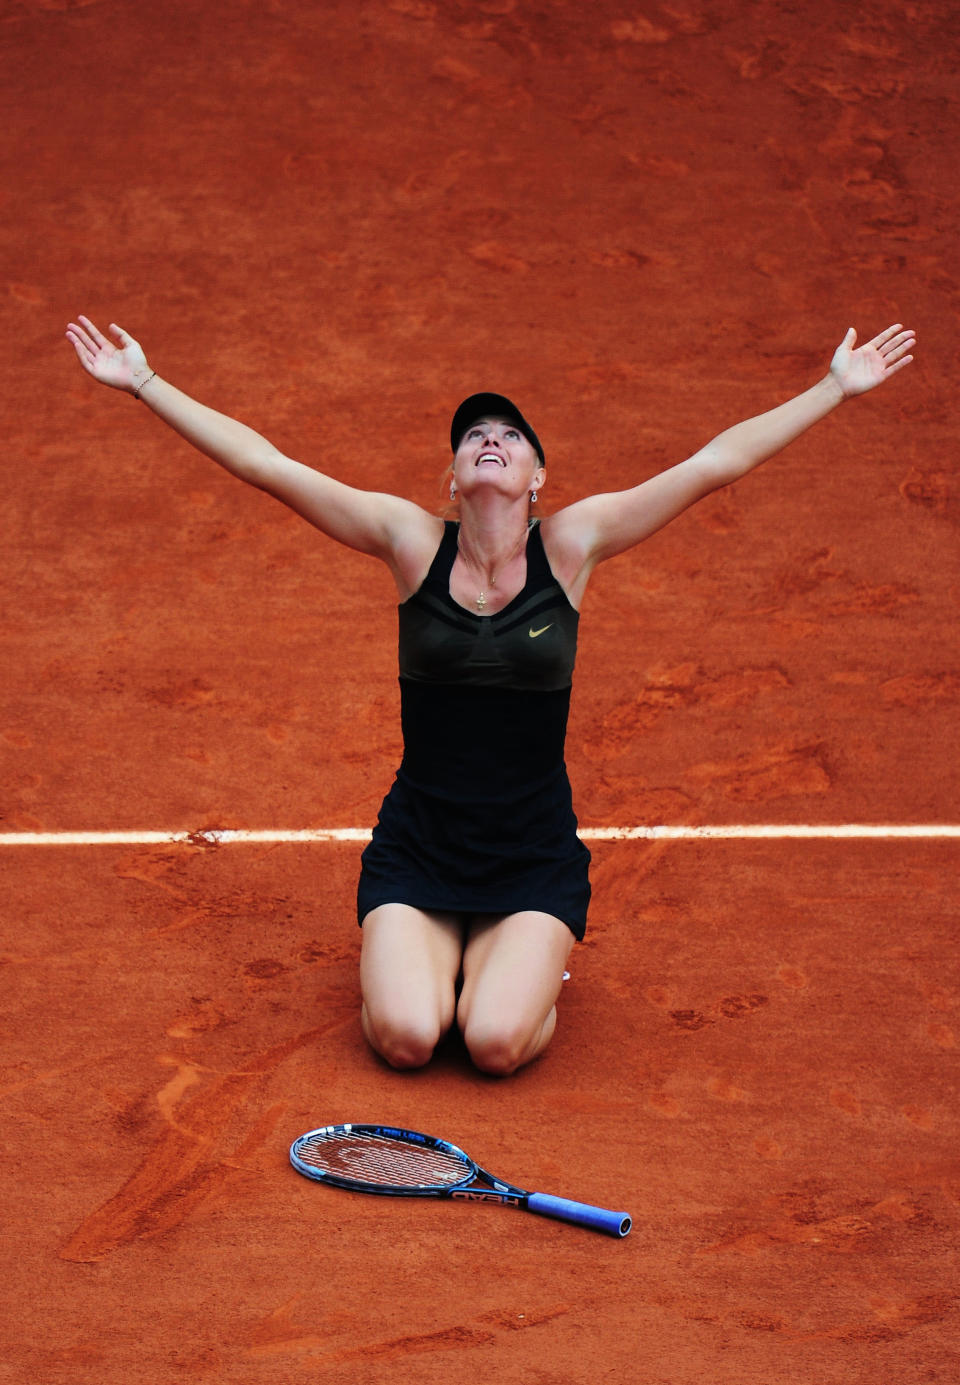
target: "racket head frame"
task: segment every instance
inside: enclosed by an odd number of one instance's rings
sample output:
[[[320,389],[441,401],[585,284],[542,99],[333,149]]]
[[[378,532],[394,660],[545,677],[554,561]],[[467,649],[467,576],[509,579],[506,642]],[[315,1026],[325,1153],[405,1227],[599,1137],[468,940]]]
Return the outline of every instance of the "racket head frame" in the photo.
[[[497,1192],[525,1198],[525,1192],[488,1175],[461,1149],[449,1141],[403,1128],[369,1124],[346,1123],[321,1127],[305,1133],[293,1142],[290,1151],[290,1162],[298,1172],[313,1180],[350,1190],[390,1196],[449,1196],[471,1184],[479,1177],[488,1182]],[[457,1176],[439,1181],[406,1184],[371,1181],[314,1165],[304,1156],[311,1146],[322,1147],[339,1139],[346,1141],[352,1136],[396,1141],[403,1145],[434,1152],[459,1165],[456,1171]]]

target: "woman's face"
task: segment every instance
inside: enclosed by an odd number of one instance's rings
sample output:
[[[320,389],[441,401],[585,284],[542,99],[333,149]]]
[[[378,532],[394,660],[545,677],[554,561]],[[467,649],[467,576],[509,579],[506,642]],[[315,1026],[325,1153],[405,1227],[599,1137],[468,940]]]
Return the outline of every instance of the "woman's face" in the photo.
[[[515,424],[503,417],[476,420],[464,433],[454,458],[453,471],[458,489],[470,494],[478,485],[493,485],[499,489],[536,490],[543,482],[543,469],[533,446]]]

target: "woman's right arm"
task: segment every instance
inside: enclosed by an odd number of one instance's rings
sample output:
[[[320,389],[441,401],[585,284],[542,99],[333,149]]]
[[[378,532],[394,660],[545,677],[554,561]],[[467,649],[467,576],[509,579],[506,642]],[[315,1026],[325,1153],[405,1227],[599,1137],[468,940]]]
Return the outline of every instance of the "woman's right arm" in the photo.
[[[402,595],[409,595],[423,576],[423,553],[431,556],[438,542],[441,522],[415,504],[395,496],[353,488],[283,455],[276,447],[249,427],[196,401],[153,372],[139,343],[114,323],[108,328],[116,344],[103,335],[88,318],[81,316],[66,331],[83,368],[98,382],[134,395],[192,445],[240,479],[276,497],[330,537],[354,549],[381,558],[391,567]]]

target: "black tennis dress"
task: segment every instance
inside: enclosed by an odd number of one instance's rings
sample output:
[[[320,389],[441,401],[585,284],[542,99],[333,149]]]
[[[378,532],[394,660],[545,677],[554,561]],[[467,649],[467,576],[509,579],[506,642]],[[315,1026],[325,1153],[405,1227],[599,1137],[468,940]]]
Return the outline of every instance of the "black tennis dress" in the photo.
[[[449,592],[450,573],[457,554],[458,523],[448,521],[437,554],[420,589],[399,606],[399,652],[403,759],[362,859],[358,896],[358,920],[383,903],[401,903],[430,911],[506,914],[530,909],[548,913],[565,922],[578,939],[583,937],[590,892],[588,877],[589,852],[578,838],[563,755],[579,617],[549,567],[537,521],[532,522],[527,543],[527,578],[523,590],[502,610],[491,616],[475,615],[455,602]]]

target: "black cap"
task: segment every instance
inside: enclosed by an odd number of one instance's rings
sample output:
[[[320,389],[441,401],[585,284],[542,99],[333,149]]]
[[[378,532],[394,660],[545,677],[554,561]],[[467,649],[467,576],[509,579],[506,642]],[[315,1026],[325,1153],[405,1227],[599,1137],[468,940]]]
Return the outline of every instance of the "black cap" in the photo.
[[[454,414],[451,426],[451,448],[455,454],[467,429],[479,419],[487,417],[503,417],[514,423],[534,448],[542,466],[544,462],[544,452],[537,435],[516,406],[507,397],[494,393],[483,392],[472,395],[461,403]]]

